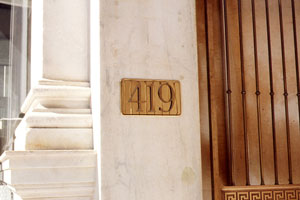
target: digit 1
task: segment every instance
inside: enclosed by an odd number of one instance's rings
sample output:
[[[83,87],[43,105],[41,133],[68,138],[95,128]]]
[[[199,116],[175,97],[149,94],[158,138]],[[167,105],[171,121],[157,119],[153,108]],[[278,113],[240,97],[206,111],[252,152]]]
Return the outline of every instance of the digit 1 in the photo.
[[[156,111],[154,109],[153,103],[154,99],[153,100],[154,88],[154,84],[152,81],[150,85],[147,84],[146,87],[148,93],[148,87],[149,89],[149,96],[150,106],[150,110],[147,112],[152,112]]]

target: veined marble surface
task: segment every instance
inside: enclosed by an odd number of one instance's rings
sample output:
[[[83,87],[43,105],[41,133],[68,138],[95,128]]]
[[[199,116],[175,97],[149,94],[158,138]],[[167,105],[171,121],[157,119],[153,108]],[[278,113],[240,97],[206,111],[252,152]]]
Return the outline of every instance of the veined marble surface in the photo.
[[[201,199],[201,168],[200,131],[197,58],[196,45],[195,6],[193,0],[183,0],[179,1],[169,0],[128,0],[124,1],[118,0],[101,0],[100,20],[101,24],[101,97],[102,177],[102,198],[106,200],[197,200]],[[182,112],[181,116],[166,117],[160,116],[126,116],[121,114],[120,91],[120,82],[122,78],[163,79],[179,80],[181,84],[181,90]]]

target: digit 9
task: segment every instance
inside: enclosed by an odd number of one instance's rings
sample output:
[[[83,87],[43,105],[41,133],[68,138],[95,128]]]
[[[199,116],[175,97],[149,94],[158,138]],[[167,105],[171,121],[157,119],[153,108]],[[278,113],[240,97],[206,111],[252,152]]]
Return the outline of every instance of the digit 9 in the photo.
[[[174,89],[169,85],[170,84],[166,82],[161,84],[158,90],[158,96],[160,100],[164,103],[170,103],[170,105],[168,109],[166,110],[162,109],[164,108],[158,108],[163,112],[167,112],[171,111],[174,105],[175,100],[175,96],[174,93],[175,95]],[[164,99],[163,96],[163,89],[164,85],[166,87],[168,87],[169,91],[170,94],[169,99]]]

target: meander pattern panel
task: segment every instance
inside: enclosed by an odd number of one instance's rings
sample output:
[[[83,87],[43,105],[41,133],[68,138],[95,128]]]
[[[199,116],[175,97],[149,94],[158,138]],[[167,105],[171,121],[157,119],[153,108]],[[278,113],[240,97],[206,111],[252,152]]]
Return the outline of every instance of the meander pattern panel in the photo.
[[[229,191],[223,192],[223,194],[224,200],[300,200],[300,187],[297,189],[281,189],[267,190],[269,189],[256,190],[246,191],[248,190],[242,191]]]

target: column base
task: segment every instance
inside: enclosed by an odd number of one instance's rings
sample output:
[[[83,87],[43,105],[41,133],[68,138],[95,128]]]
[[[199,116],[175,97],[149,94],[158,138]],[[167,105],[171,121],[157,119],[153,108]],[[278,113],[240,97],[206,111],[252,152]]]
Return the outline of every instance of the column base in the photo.
[[[12,190],[16,194],[14,199],[33,200],[93,200],[96,172],[96,152],[87,150],[65,151],[45,151],[39,150],[37,151],[6,151],[0,158],[1,163],[2,161],[3,180]]]
[[[40,85],[31,89],[22,107],[22,111],[25,115],[15,132],[16,139],[14,145],[14,150],[81,150],[86,149],[93,150],[92,116],[90,106],[90,88],[86,87],[58,85]]]

